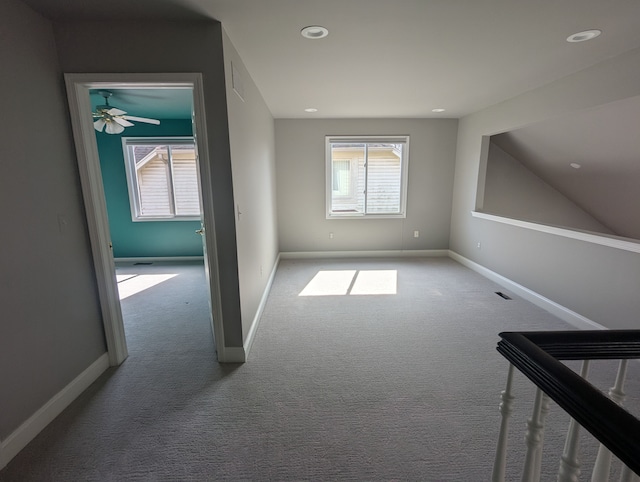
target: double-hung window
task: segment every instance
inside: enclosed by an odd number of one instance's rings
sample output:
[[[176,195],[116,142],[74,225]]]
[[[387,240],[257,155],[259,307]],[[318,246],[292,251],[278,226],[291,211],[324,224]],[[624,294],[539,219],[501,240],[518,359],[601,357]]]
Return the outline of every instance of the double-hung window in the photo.
[[[326,136],[326,218],[406,217],[406,202],[409,136],[363,137]]]
[[[200,220],[200,203],[198,173],[195,144],[192,137],[182,137],[180,138],[123,138],[123,146],[132,216],[133,221],[182,220]]]

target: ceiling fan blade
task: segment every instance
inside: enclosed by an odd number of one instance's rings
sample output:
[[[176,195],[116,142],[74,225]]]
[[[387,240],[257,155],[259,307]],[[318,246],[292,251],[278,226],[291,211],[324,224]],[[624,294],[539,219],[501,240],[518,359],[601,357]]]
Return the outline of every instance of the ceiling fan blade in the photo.
[[[125,119],[140,122],[158,125],[160,124],[160,121],[155,119],[144,118],[126,115],[121,116]]]
[[[102,132],[104,128],[106,123],[104,120],[105,119],[100,118],[93,123],[95,130],[99,131],[97,132]]]
[[[113,117],[113,121],[114,121],[124,127],[130,127],[135,125],[121,117]]]
[[[112,108],[108,110],[107,113],[112,116],[117,116],[126,114],[127,112],[117,108]]]
[[[107,122],[105,132],[109,134],[118,134],[124,131],[124,127],[115,122]]]

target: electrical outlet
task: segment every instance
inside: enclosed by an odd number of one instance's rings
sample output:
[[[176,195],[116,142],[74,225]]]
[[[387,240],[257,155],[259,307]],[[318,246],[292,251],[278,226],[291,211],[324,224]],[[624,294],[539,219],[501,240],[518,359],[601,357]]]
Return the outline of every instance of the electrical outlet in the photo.
[[[413,235],[415,239],[416,238],[419,238],[419,231],[417,230],[415,230]]]
[[[334,238],[334,233],[332,232],[329,233],[329,238],[332,239]]]
[[[481,249],[481,242],[478,242],[477,245],[477,249]]]

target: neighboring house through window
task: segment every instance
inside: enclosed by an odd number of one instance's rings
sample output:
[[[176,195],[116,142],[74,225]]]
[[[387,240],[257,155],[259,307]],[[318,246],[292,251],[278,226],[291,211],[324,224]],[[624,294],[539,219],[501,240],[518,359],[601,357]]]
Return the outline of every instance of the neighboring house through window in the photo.
[[[200,203],[197,162],[194,141],[192,137],[184,138],[123,138],[123,145],[132,216],[133,221],[176,220],[200,220]]]
[[[406,217],[406,195],[409,136],[373,137],[355,137],[327,136],[326,141],[327,197],[327,218],[372,217]]]

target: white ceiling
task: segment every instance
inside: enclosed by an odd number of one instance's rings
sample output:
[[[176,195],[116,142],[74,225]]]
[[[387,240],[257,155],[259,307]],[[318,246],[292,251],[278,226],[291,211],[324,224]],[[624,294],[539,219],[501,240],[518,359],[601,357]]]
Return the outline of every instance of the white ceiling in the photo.
[[[462,117],[640,46],[640,0],[124,0],[22,0],[51,19],[174,19],[211,18],[220,20],[275,118]],[[640,161],[637,128],[640,123],[640,101],[623,103],[528,128],[498,140],[538,174],[622,236],[640,239],[640,220],[635,209],[640,203]],[[329,36],[321,40],[305,40],[299,31],[307,25],[321,25],[329,29]],[[584,43],[569,43],[565,40],[570,34],[589,29],[600,29],[604,33],[595,39]],[[138,115],[153,117],[139,106],[122,105]],[[577,172],[568,166],[569,162],[580,162],[584,167]],[[304,113],[309,106],[319,109],[317,113]],[[445,113],[433,114],[433,108],[446,108]]]
[[[636,0],[268,0],[113,0],[106,1],[69,0],[23,0],[50,18],[182,18],[204,16],[220,20],[275,118],[316,117],[461,117],[640,46],[640,2]],[[298,34],[302,26],[320,24],[329,29],[329,36],[321,40],[306,40]],[[585,43],[566,43],[565,38],[576,31],[595,28],[604,31],[600,37]],[[320,109],[316,114],[307,114],[302,110],[309,107]],[[443,114],[432,114],[432,108],[447,108]]]

